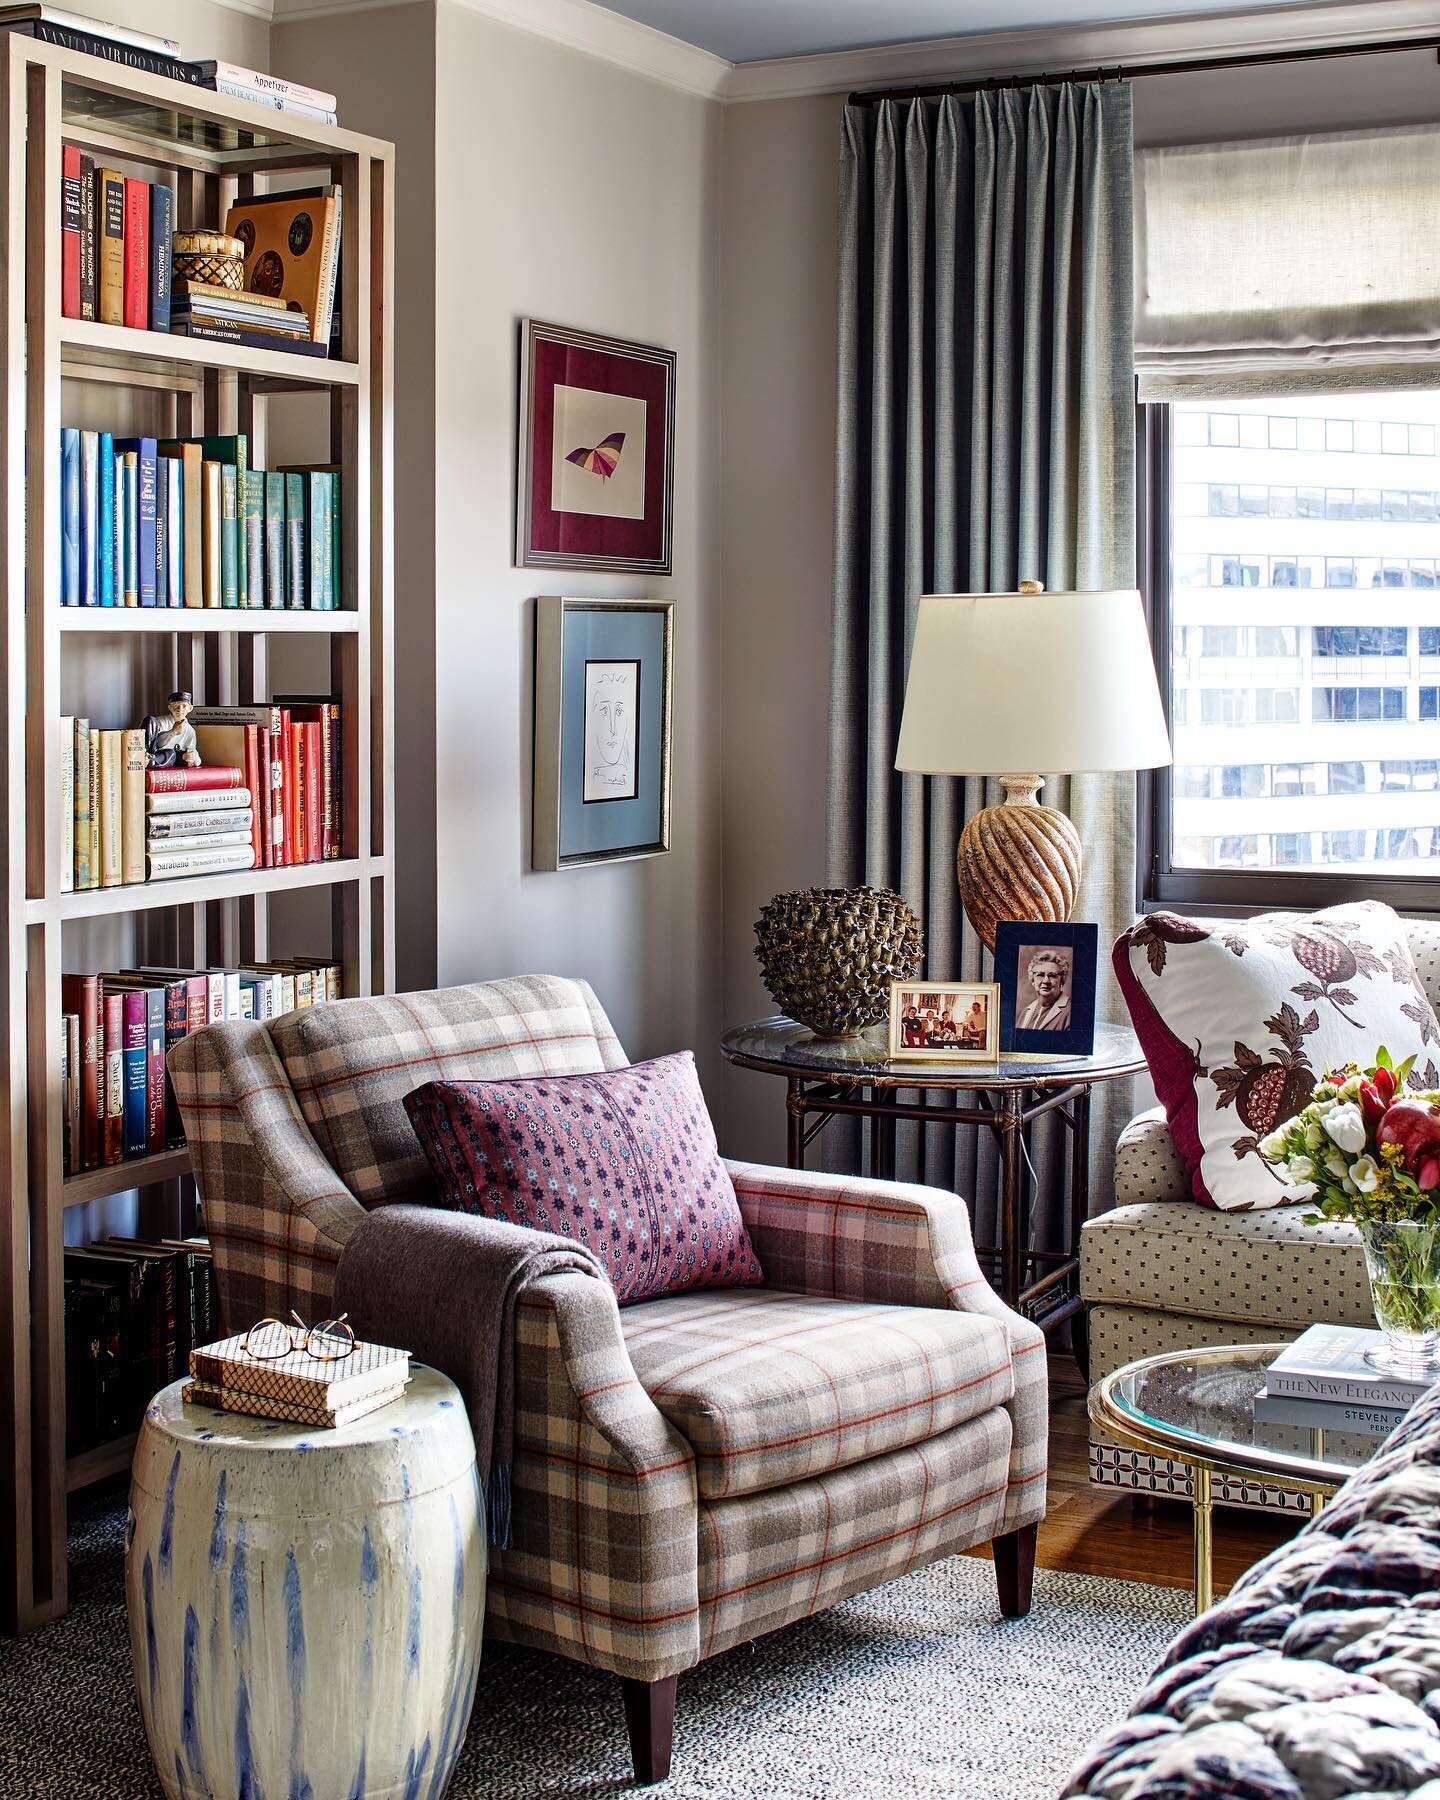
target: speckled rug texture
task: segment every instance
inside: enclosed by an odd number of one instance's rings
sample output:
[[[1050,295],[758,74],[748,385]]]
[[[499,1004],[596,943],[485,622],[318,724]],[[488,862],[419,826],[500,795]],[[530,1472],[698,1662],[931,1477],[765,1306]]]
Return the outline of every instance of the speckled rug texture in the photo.
[[[467,1743],[449,1792],[452,1800],[521,1800],[527,1796],[584,1796],[588,1800],[641,1792],[672,1800],[868,1800],[875,1796],[962,1796],[980,1800],[1052,1800],[1082,1749],[1124,1711],[1190,1612],[1188,1594],[1042,1569],[1028,1620],[999,1621],[991,1566],[959,1556],[726,1654],[679,1679],[673,1778],[650,1790],[632,1786],[618,1682],[571,1662],[497,1645],[484,1654]],[[21,1640],[0,1640],[0,1798],[19,1800],[153,1800],[159,1796],[133,1694],[122,1585],[123,1504],[111,1499],[77,1511],[71,1535],[71,1611],[64,1619]]]

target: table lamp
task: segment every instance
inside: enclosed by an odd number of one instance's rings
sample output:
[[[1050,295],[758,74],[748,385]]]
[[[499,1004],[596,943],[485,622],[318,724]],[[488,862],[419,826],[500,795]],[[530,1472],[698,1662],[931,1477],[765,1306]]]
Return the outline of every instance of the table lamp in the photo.
[[[1171,749],[1139,594],[1133,590],[1046,593],[1039,582],[1025,581],[1017,594],[925,595],[919,604],[895,764],[900,772],[998,777],[1006,800],[975,813],[965,825],[957,849],[957,873],[964,911],[992,952],[999,920],[1064,922],[1074,906],[1081,870],[1081,839],[1069,817],[1037,800],[1046,772],[1067,774],[1132,770],[1170,764]]]

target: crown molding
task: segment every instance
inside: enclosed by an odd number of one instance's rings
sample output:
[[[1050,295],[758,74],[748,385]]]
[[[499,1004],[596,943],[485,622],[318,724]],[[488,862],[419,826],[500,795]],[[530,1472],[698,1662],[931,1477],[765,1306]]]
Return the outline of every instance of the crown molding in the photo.
[[[445,3],[585,54],[686,93],[709,99],[721,99],[735,68],[727,60],[587,0],[436,0],[437,7]],[[300,20],[336,16],[398,4],[418,4],[421,0],[273,0],[273,24],[278,25]],[[220,0],[220,4],[243,4],[246,0]]]
[[[1183,17],[1122,21],[1052,30],[1037,29],[992,33],[734,65],[723,92],[728,101],[757,101],[830,95],[864,87],[903,86],[1004,75],[1028,75],[1117,64],[1142,64],[1209,55],[1232,55],[1419,35],[1436,30],[1435,0],[1321,0],[1316,4],[1291,5],[1249,13],[1203,13]]]

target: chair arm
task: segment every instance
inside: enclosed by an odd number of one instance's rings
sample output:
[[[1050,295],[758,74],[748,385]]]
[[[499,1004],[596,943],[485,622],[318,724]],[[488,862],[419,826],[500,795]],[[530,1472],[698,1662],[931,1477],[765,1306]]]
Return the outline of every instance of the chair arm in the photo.
[[[266,1029],[256,1022],[216,1023],[178,1042],[167,1058],[213,1250],[222,1319],[234,1330],[267,1313],[285,1317],[292,1306],[309,1319],[329,1307],[336,1262],[365,1212],[315,1144]]]
[[[1189,1201],[1193,1198],[1190,1177],[1169,1130],[1163,1109],[1156,1108],[1140,1114],[1125,1127],[1118,1140],[1114,1162],[1115,1201],[1117,1205],[1164,1200]]]

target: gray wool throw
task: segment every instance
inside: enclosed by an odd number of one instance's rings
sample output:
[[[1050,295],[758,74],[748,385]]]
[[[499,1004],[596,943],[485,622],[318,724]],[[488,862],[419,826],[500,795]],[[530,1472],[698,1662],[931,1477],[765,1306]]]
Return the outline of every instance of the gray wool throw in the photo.
[[[416,1205],[390,1205],[369,1212],[347,1242],[337,1268],[335,1310],[347,1312],[358,1337],[398,1346],[452,1378],[464,1396],[473,1433],[491,1544],[504,1550],[511,1543],[511,1471],[513,1463],[516,1305],[525,1289],[543,1276],[572,1270],[605,1281],[603,1266],[587,1248],[562,1237],[457,1212]]]

